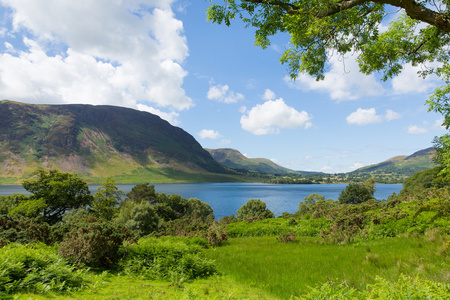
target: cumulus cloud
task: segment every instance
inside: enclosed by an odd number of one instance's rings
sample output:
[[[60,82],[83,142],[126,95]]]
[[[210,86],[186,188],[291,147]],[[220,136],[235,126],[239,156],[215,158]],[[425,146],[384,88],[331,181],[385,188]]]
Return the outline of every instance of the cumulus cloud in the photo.
[[[394,110],[387,109],[386,112],[385,119],[388,121],[397,120],[395,119],[400,119],[402,117],[401,114],[398,113],[393,111]]]
[[[1,4],[11,9],[10,23],[7,34],[12,34],[23,42],[19,45],[6,44],[6,52],[0,53],[0,87],[4,98],[19,100],[36,103],[73,103],[112,104],[137,108],[137,101],[178,110],[189,109],[194,102],[186,95],[182,86],[184,78],[187,74],[182,65],[188,55],[188,49],[182,22],[176,19],[171,7],[175,0],[138,0],[118,1],[100,0],[60,1],[56,0],[40,1],[28,1],[0,0]]]
[[[377,115],[375,108],[366,109],[358,108],[356,112],[351,113],[346,119],[348,124],[361,125],[373,124],[381,122],[384,120],[389,121],[395,120],[401,118],[401,114],[387,108],[385,115]]]
[[[270,89],[266,89],[262,97],[262,99],[267,100],[274,100],[276,98],[276,94],[271,90]]]
[[[410,125],[408,128],[408,134],[424,134],[428,132],[428,129],[424,127],[420,127],[416,125]]]
[[[382,116],[377,115],[376,112],[375,108],[366,109],[358,108],[356,112],[351,113],[346,119],[346,120],[348,124],[363,125],[378,123],[382,121]]]
[[[445,126],[443,125],[444,121],[444,119],[442,118],[437,120],[436,120],[433,127],[436,129],[445,130]]]
[[[243,129],[257,135],[262,135],[279,133],[280,128],[300,128],[298,127],[308,128],[313,125],[310,121],[312,117],[305,111],[300,112],[286,104],[282,98],[275,100],[269,100],[262,104],[259,104],[247,111],[245,115],[242,116],[240,122]]]
[[[180,124],[181,123],[178,118],[180,117],[179,113],[175,112],[169,112],[171,113],[164,112],[158,109],[142,104],[137,104],[137,109],[142,111],[146,111],[153,114],[157,115],[171,124],[175,126]]]
[[[228,85],[223,85],[219,84],[217,85],[211,85],[207,93],[207,98],[210,100],[214,100],[225,103],[234,103],[240,100],[244,99],[244,96],[231,90],[230,89]]]
[[[331,99],[339,101],[360,99],[362,97],[373,96],[377,96],[384,93],[384,89],[373,75],[366,76],[361,74],[356,60],[356,56],[349,56],[344,59],[336,55],[329,58],[330,70],[326,72],[324,80],[318,81],[314,78],[306,74],[300,74],[296,81],[292,81],[288,75],[284,79],[286,83],[291,87],[303,90],[313,90],[322,91],[328,93]]]
[[[417,72],[420,71],[420,67],[414,67],[410,64],[406,64],[408,65],[404,65],[402,72],[397,76],[392,79],[392,88],[395,94],[423,93],[426,92],[435,85],[433,76],[429,76],[425,79],[418,76]]]
[[[221,137],[220,133],[216,131],[212,130],[204,129],[197,134],[199,135],[201,139],[217,139]]]

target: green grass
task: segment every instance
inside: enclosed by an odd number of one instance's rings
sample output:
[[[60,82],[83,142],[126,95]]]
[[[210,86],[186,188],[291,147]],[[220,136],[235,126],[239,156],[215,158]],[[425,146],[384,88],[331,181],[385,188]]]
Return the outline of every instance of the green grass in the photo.
[[[232,276],[236,281],[263,289],[268,293],[283,299],[289,299],[291,295],[298,296],[310,291],[308,286],[315,286],[323,284],[331,280],[340,281],[345,280],[348,285],[359,290],[364,290],[368,284],[374,284],[376,275],[393,282],[397,280],[401,274],[410,275],[441,282],[450,282],[450,273],[448,269],[450,259],[448,251],[442,251],[443,242],[440,238],[430,241],[425,237],[393,238],[346,245],[316,243],[319,239],[302,237],[293,243],[279,243],[275,237],[259,237],[230,239],[227,245],[214,249],[209,253],[210,257],[216,260],[219,272]]]
[[[15,294],[13,298],[18,300],[61,299],[84,299],[89,300],[106,299],[110,300],[129,299],[216,299],[220,300],[227,299],[278,299],[268,294],[264,291],[260,289],[236,282],[234,279],[228,276],[218,276],[208,279],[201,279],[180,284],[164,281],[150,281],[126,276],[114,275],[109,275],[99,280],[94,281],[89,288],[78,292],[58,293],[49,293],[44,295],[40,295],[25,293]]]
[[[318,243],[318,238],[302,237],[291,243],[279,243],[275,237],[232,238],[225,245],[207,250],[206,254],[215,261],[220,274],[206,279],[183,281],[178,278],[169,278],[165,280],[146,280],[139,276],[127,276],[119,274],[87,272],[85,278],[87,286],[80,290],[71,290],[64,292],[50,292],[43,294],[33,294],[24,292],[11,295],[10,299],[288,299],[292,296],[302,298],[309,293],[309,299],[317,299],[311,296],[311,291],[321,294],[323,299],[327,299],[324,290],[332,290],[328,295],[343,294],[352,289],[357,290],[351,293],[359,299],[365,299],[361,291],[373,291],[367,286],[384,283],[383,287],[375,290],[378,294],[382,288],[389,293],[392,286],[396,286],[396,291],[409,288],[409,279],[425,279],[448,284],[441,291],[447,289],[450,281],[450,243],[448,237],[436,231],[423,235],[413,235],[395,238],[389,238],[361,243],[340,245]],[[422,290],[419,284],[416,291]],[[329,285],[330,281],[337,283]]]
[[[18,179],[19,178],[11,177],[7,177],[1,178],[0,176],[0,185],[15,184],[17,183]]]

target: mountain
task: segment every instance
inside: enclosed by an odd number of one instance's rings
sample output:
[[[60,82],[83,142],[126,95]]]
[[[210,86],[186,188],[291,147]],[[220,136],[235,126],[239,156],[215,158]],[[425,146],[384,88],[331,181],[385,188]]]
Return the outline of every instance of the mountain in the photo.
[[[257,172],[263,174],[283,174],[294,173],[296,172],[278,165],[272,161],[268,159],[262,158],[248,158],[235,149],[225,148],[221,149],[206,149],[216,161],[224,165],[231,168],[249,171]]]
[[[358,177],[371,176],[381,178],[385,178],[389,177],[401,180],[408,178],[417,172],[435,167],[436,165],[433,161],[433,157],[435,153],[435,149],[432,147],[415,152],[408,156],[397,156],[380,163],[363,167],[346,174],[350,177]]]
[[[33,105],[4,100],[0,102],[0,183],[14,183],[30,176],[31,172],[39,168],[57,168],[63,171],[77,172],[90,183],[106,177],[114,177],[119,182],[164,182],[227,181],[232,180],[226,175],[229,171],[211,157],[192,136],[180,128],[171,125],[157,116],[149,113],[121,107],[83,105],[79,104],[67,105]]]

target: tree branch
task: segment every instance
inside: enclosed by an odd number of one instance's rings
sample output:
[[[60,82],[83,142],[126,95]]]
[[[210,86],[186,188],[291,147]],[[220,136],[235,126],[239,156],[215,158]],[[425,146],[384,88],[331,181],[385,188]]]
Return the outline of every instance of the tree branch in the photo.
[[[308,13],[313,13],[318,18],[324,18],[341,12],[362,4],[367,3],[387,4],[404,9],[407,15],[413,19],[427,23],[446,32],[450,32],[450,19],[448,13],[440,13],[432,10],[420,4],[413,0],[343,0],[339,2],[330,2],[328,7],[326,9],[314,12],[310,11]],[[287,14],[293,15],[307,12],[292,3],[288,3],[281,0],[242,0],[243,2],[247,2],[255,4],[263,4],[277,6],[285,10]]]
[[[450,32],[450,19],[447,13],[439,13],[432,10],[420,4],[413,0],[371,0],[375,3],[384,4],[389,4],[393,6],[399,7],[404,9],[407,15],[413,19],[421,21],[429,24],[446,32]]]

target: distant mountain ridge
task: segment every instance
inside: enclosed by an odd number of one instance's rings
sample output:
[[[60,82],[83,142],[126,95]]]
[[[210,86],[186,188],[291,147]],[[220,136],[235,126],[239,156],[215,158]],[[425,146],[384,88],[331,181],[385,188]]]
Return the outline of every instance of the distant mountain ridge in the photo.
[[[77,173],[89,182],[100,182],[107,177],[113,177],[120,183],[159,182],[210,182],[243,181],[231,168],[268,175],[274,174],[284,176],[312,176],[333,177],[328,174],[317,172],[294,171],[281,166],[268,159],[262,158],[247,158],[237,150],[228,148],[220,149],[205,149],[189,134],[182,129],[171,125],[160,117],[149,113],[121,107],[74,104],[68,105],[34,105],[5,100],[0,102],[0,184],[15,183],[27,178],[38,168],[57,168],[63,171]],[[380,178],[393,177],[402,180],[419,171],[435,167],[432,157],[435,149],[429,148],[414,153],[408,156],[396,156],[378,164],[367,166],[345,174],[337,174],[344,180],[372,176]]]
[[[407,178],[419,171],[430,169],[436,166],[433,160],[433,157],[435,153],[435,149],[431,147],[416,152],[408,156],[396,156],[380,163],[363,167],[351,172],[347,173],[350,176],[394,176]]]
[[[435,151],[433,147],[420,150],[408,156],[404,155],[393,157],[380,163],[363,167],[351,172],[340,174],[338,177],[345,181],[349,179],[365,177],[390,178],[396,178],[401,181],[411,176],[416,172],[432,168],[436,166],[432,159]],[[241,154],[238,150],[226,148],[220,149],[207,149],[216,161],[228,167],[243,170],[257,172],[264,174],[273,174],[288,175],[299,174],[304,175],[329,177],[330,174],[319,172],[295,171],[278,165],[270,160],[262,158],[248,158]]]
[[[242,154],[237,150],[229,148],[222,148],[220,149],[206,149],[216,161],[226,166],[231,168],[249,171],[257,172],[263,174],[284,174],[295,173],[295,171],[289,169],[281,166],[268,159],[262,158],[248,158]]]
[[[14,102],[5,100],[0,102],[0,176],[19,179],[28,177],[30,172],[40,168],[58,168],[64,171],[76,172],[85,177],[134,176],[138,181],[141,176],[149,176],[156,181],[166,181],[182,173],[186,176],[202,173],[212,173],[225,174],[229,171],[211,157],[192,136],[180,128],[172,126],[168,122],[153,114],[122,107],[74,104],[66,105],[36,105]]]

